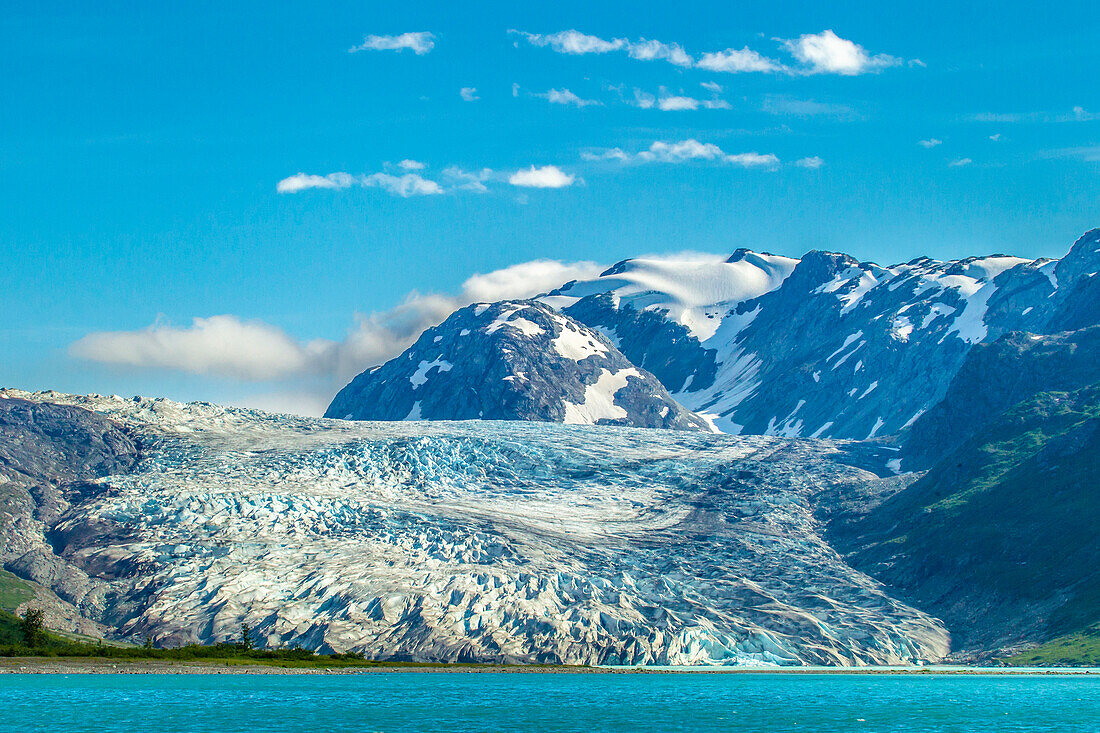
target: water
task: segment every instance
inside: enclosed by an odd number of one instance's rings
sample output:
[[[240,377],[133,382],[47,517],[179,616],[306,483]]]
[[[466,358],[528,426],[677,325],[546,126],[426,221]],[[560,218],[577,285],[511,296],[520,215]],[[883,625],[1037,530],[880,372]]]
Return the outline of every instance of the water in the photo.
[[[841,675],[837,674],[631,675],[512,673],[381,673],[348,676],[182,675],[0,675],[0,731],[192,732],[367,731],[742,731],[1090,731],[1100,731],[1100,677],[1085,676]]]

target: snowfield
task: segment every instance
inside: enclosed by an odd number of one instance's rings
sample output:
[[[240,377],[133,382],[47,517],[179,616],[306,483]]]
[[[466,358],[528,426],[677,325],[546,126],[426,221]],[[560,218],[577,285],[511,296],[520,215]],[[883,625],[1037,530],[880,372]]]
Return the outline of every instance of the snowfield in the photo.
[[[356,651],[381,659],[688,665],[891,664],[939,659],[948,651],[948,637],[941,623],[887,595],[880,584],[849,567],[822,537],[814,503],[845,486],[877,481],[874,475],[841,462],[843,443],[670,431],[512,422],[367,423],[291,417],[201,403],[8,391],[0,396],[78,405],[115,419],[140,441],[143,458],[132,473],[102,479],[85,500],[70,507],[50,529],[58,555],[111,586],[100,610],[103,621],[135,640],[150,635],[161,643],[226,640],[247,621],[267,645],[298,645],[317,650]]]

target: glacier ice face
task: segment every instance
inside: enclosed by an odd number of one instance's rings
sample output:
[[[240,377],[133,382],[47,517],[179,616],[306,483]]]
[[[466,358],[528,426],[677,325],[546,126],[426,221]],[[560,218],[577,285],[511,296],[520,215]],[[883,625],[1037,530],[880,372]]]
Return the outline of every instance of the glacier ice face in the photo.
[[[6,392],[1,395],[79,405],[118,421],[142,446],[142,460],[132,472],[99,479],[100,490],[70,509],[49,529],[59,555],[110,585],[101,619],[134,639],[150,635],[162,643],[229,640],[246,620],[266,645],[297,645],[316,650],[359,651],[372,658],[623,664],[883,664],[941,659],[949,646],[941,623],[889,596],[881,585],[851,567],[823,540],[814,502],[845,484],[873,481],[875,476],[840,462],[838,443],[607,427],[491,422],[363,423],[291,417],[199,403]]]

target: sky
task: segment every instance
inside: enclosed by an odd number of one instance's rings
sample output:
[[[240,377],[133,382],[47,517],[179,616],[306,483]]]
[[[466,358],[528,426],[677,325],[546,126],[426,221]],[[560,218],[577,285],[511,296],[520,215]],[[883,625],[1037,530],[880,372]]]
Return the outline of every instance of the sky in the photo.
[[[0,29],[0,386],[205,400],[317,415],[348,378],[399,353],[421,329],[471,301],[528,296],[628,257],[686,252],[728,253],[740,247],[794,256],[822,248],[889,265],[923,255],[943,259],[1001,252],[1027,257],[1060,257],[1085,230],[1100,226],[1100,10],[1095,2],[898,3],[744,2],[527,2],[99,3],[8,0]]]

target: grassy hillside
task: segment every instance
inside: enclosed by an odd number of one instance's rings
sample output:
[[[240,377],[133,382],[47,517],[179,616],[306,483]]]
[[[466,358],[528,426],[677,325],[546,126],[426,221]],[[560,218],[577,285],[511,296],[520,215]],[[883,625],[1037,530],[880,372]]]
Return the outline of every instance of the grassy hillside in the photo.
[[[7,571],[0,569],[0,610],[14,611],[18,606],[34,597],[34,590],[32,585]]]
[[[1011,666],[1100,666],[1100,623],[1080,631],[1060,637],[1027,651],[1008,658],[1001,661]]]
[[[931,469],[923,478],[841,533],[855,564],[908,595],[919,606],[943,618],[961,648],[990,648],[1023,640],[1046,641],[1060,636],[1075,639],[1100,620],[1100,493],[1100,386],[1099,382],[1074,392],[1044,392],[1013,407]],[[1080,647],[1076,640],[1064,649]]]

